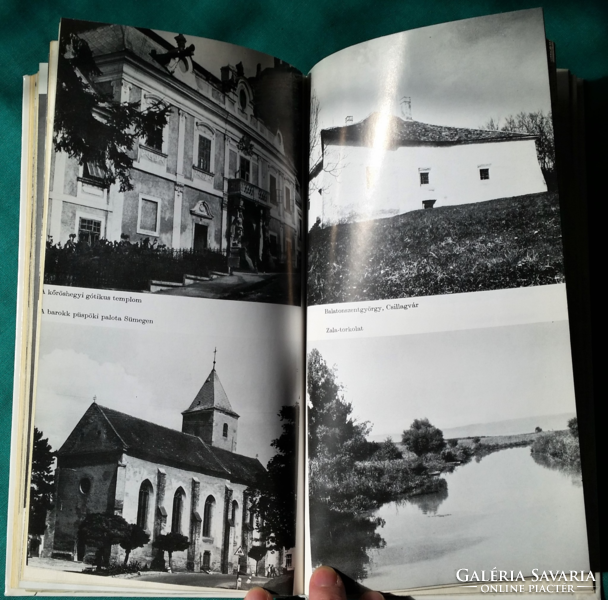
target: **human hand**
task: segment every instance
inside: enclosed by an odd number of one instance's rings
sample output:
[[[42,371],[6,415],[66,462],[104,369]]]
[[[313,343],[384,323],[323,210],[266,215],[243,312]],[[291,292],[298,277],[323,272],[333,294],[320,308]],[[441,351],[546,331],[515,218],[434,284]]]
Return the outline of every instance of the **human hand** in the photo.
[[[346,600],[346,594],[344,586],[338,574],[330,567],[323,566],[316,569],[311,577],[309,589],[309,600]],[[245,600],[272,600],[272,595],[267,591],[261,588],[257,587],[251,589],[245,597]],[[358,600],[384,600],[380,593],[373,591],[367,591]]]

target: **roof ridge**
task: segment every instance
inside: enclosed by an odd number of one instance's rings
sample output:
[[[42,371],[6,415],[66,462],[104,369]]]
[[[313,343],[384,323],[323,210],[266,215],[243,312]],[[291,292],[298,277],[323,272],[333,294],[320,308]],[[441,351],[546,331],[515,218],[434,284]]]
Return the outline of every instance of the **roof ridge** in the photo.
[[[98,404],[95,400],[92,404],[92,406],[95,406],[102,415],[115,434],[122,443],[123,447],[125,450],[129,448],[128,444],[127,444],[111,422],[107,415],[104,413],[104,409],[107,410],[113,410],[102,406]]]
[[[138,417],[117,410],[112,408],[102,406],[96,403],[94,403],[112,428],[127,450],[129,447],[115,429],[108,416],[102,411],[106,410],[144,423],[156,427],[169,431],[175,434],[186,436],[197,442],[213,454],[214,447],[207,444],[198,436],[175,429]],[[215,459],[219,466],[225,471],[230,474],[230,470],[214,456]]]

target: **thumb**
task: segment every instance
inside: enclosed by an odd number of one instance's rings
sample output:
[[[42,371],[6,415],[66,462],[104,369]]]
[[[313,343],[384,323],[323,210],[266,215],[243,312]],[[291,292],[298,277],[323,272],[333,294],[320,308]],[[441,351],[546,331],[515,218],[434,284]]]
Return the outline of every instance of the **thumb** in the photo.
[[[334,569],[326,566],[321,566],[315,570],[311,577],[309,589],[309,596],[310,600],[346,600],[346,593],[342,581]]]

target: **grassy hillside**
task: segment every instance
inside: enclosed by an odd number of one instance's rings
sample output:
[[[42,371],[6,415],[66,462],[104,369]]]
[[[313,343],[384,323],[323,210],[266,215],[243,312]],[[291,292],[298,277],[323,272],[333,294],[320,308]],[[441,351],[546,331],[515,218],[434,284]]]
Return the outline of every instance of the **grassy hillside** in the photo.
[[[543,193],[471,204],[415,211],[389,218],[357,223],[341,224],[324,228],[314,226],[309,235],[308,301],[313,304],[374,300],[477,291],[550,284],[564,281],[558,197],[556,193]]]

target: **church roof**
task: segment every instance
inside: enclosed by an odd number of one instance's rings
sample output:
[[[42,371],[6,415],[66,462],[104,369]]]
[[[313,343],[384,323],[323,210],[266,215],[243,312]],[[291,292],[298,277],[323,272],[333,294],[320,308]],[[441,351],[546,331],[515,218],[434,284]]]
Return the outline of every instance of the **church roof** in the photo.
[[[215,456],[230,472],[230,480],[236,483],[240,483],[254,487],[263,487],[267,474],[266,470],[257,458],[252,458],[212,446],[211,449]]]
[[[532,135],[504,131],[471,129],[428,124],[412,120],[405,120],[393,115],[386,116],[376,112],[365,119],[357,123],[322,130],[321,134],[323,147],[329,144],[355,146],[365,146],[370,147],[380,145],[389,149],[394,149],[401,146],[438,145],[453,145],[526,139],[535,139]]]
[[[165,427],[100,405],[93,402],[57,453],[59,458],[74,456],[92,455],[98,453],[119,452],[161,464],[212,475],[247,485],[253,485],[263,482],[266,471],[257,458],[252,458],[210,446],[196,436]]]
[[[172,429],[93,403],[58,452],[59,457],[76,454],[89,454],[97,452],[119,451],[148,460],[168,465],[177,465],[192,469],[226,477],[230,471],[219,462],[209,447],[198,437]]]
[[[185,414],[210,409],[216,409],[237,417],[240,417],[232,408],[225,391],[218,376],[214,366],[206,380],[188,409],[181,414]]]

